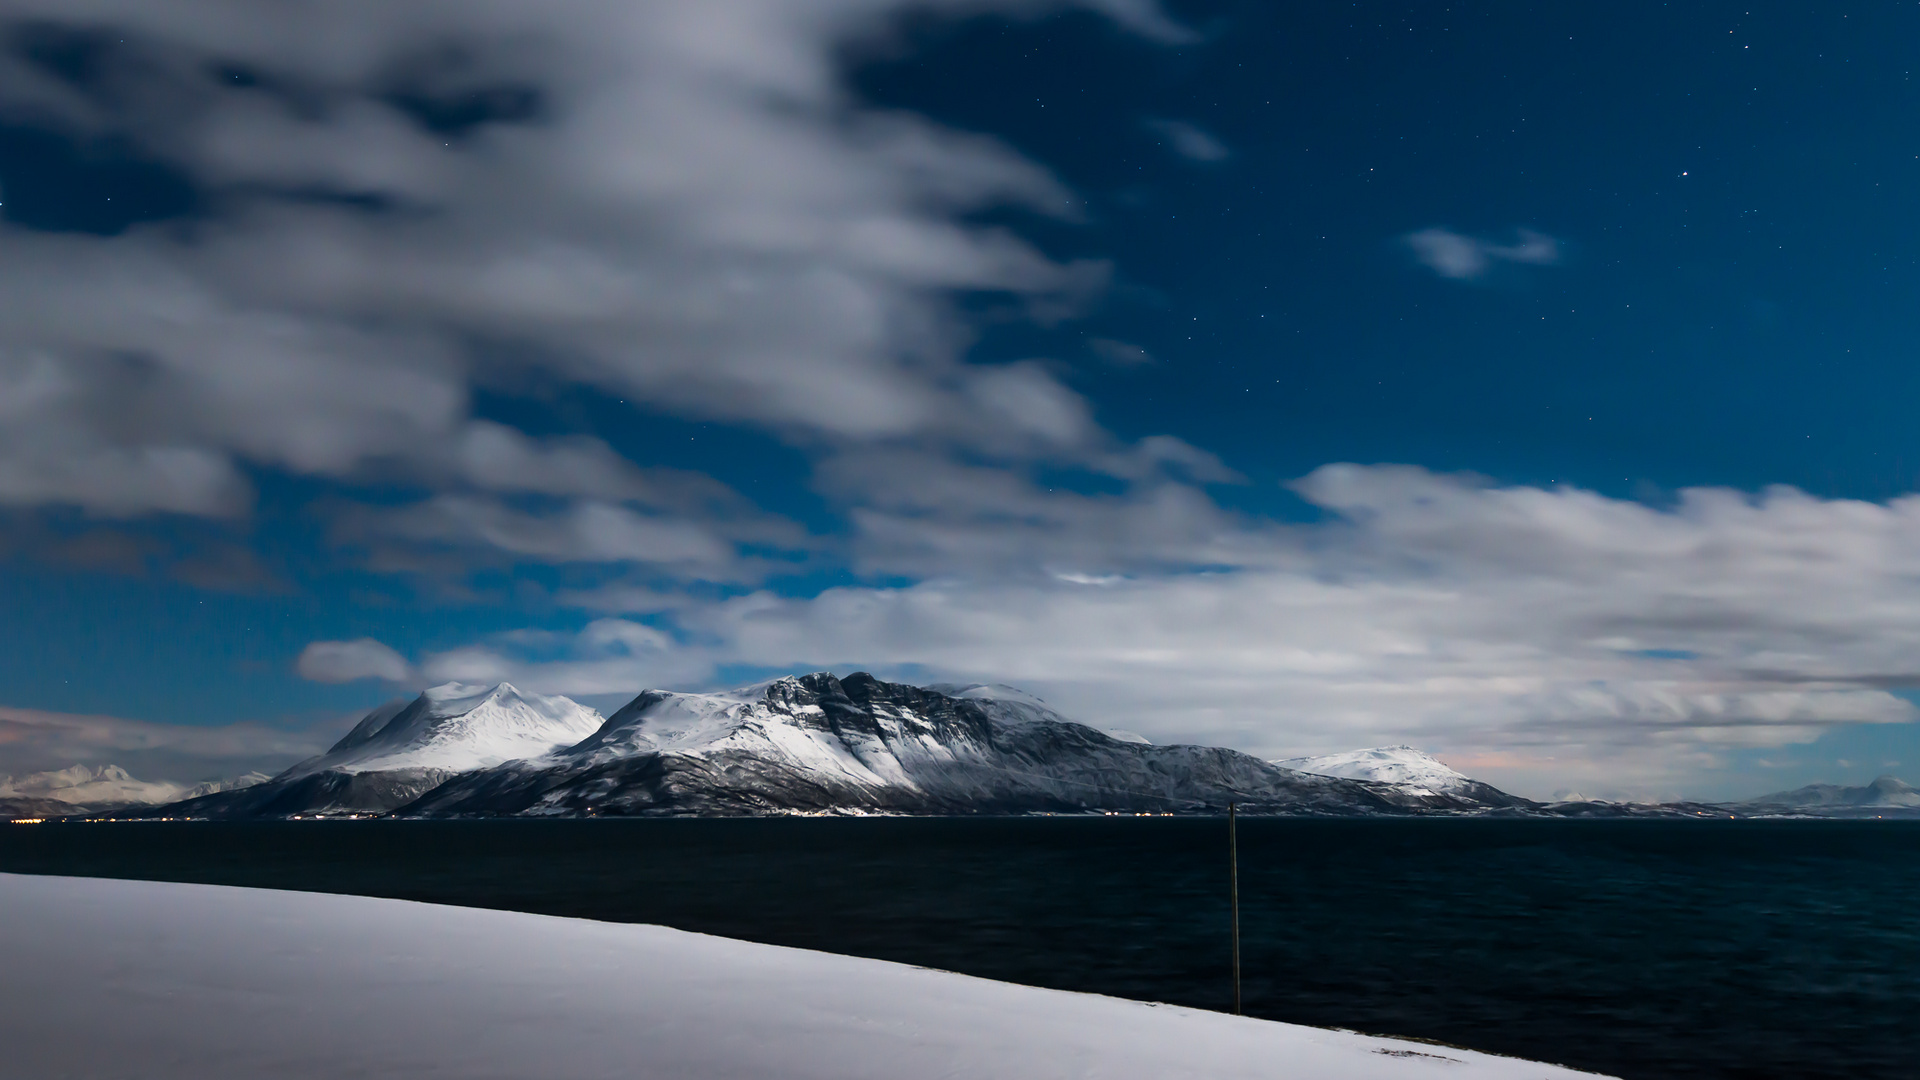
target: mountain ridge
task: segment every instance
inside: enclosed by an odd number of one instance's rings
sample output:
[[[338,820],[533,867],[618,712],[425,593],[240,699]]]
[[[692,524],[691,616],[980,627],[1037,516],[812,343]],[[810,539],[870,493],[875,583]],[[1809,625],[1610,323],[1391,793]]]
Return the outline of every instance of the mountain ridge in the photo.
[[[1920,791],[1891,775],[1882,775],[1866,785],[1813,784],[1726,805],[1751,816],[1862,817],[1867,816],[1920,816]]]
[[[427,689],[411,701],[390,702],[371,711],[328,750],[242,791],[211,793],[161,807],[143,816],[288,817],[309,814],[379,814],[391,811],[457,775],[570,745],[599,729],[603,720],[598,712],[563,697],[525,693],[505,682],[489,686],[451,682]]]
[[[1416,792],[1463,797],[1498,807],[1533,806],[1532,801],[1515,796],[1458,772],[1424,751],[1404,744],[1393,746],[1368,748],[1327,755],[1273,760],[1271,764],[1308,773],[1392,784],[1409,788]]]
[[[1223,810],[1229,800],[1261,804],[1278,811],[1390,812],[1394,793],[1353,782],[1288,773],[1237,751],[1211,747],[1149,747],[1119,741],[1086,725],[1051,719],[996,720],[980,702],[854,673],[843,680],[822,672],[773,680],[760,698],[645,691],[580,746],[451,781],[397,812],[408,816],[764,814],[769,813],[864,813],[953,814],[1115,811],[1147,812]]]
[[[410,817],[841,814],[1218,813],[1233,801],[1252,813],[1345,815],[1476,812],[1525,802],[1498,792],[1499,801],[1289,770],[1227,748],[1185,745],[1158,746],[1066,719],[1033,695],[992,684],[924,688],[883,681],[861,671],[844,678],[818,671],[709,695],[648,689],[606,719],[564,698],[540,698],[501,684],[492,688],[450,684],[372,711],[330,750],[244,792],[210,795],[161,808],[158,816],[237,817],[380,814]]]
[[[0,776],[0,806],[15,808],[1,811],[23,817],[21,809],[32,809],[37,816],[66,816],[130,806],[161,805],[216,792],[239,789],[268,779],[265,774],[252,772],[239,776],[190,784],[172,781],[142,781],[114,763],[95,767],[77,764],[64,769],[45,771],[20,777]]]

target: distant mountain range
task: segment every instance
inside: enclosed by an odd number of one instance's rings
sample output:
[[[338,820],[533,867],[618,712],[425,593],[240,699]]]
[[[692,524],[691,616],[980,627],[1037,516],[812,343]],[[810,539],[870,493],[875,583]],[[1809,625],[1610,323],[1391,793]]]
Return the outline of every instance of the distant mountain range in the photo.
[[[118,817],[279,818],[385,815],[415,817],[745,816],[794,814],[993,815],[1048,813],[1218,814],[1235,802],[1247,813],[1314,816],[1461,815],[1580,817],[1920,816],[1920,792],[1889,776],[1859,788],[1818,785],[1735,804],[1626,804],[1587,800],[1541,804],[1498,790],[1406,745],[1269,761],[1220,747],[1151,744],[1139,735],[1072,722],[1037,697],[1000,684],[905,685],[858,673],[842,679],[820,671],[723,693],[690,694],[649,689],[608,718],[564,697],[524,693],[506,682],[489,687],[450,683],[372,711],[328,751],[271,777],[256,775],[198,787],[142,782],[111,766],[0,780],[0,816],[58,816],[92,813]]]
[[[1157,746],[1127,732],[1107,732],[1065,719],[1039,699],[1007,687],[985,685],[917,687],[854,674],[843,680],[823,671],[714,695],[648,690],[606,720],[566,699],[526,694],[507,684],[484,688],[451,684],[428,691],[410,704],[376,710],[326,753],[243,790],[208,794],[145,812],[150,815],[221,818],[391,814],[404,817],[731,816],[794,814],[1220,813],[1235,802],[1251,813],[1337,816],[1476,812],[1534,804],[1471,781],[1423,786],[1282,767],[1230,749],[1185,745]]]
[[[163,781],[140,781],[118,766],[109,765],[93,768],[77,764],[67,769],[33,774],[18,778],[0,775],[0,817],[61,816],[134,805],[167,803],[249,785],[270,779],[266,774],[253,773],[230,779],[189,785]]]
[[[1824,817],[1920,816],[1920,791],[1889,775],[1883,775],[1867,785],[1858,787],[1818,784],[1769,795],[1734,805],[1750,815]]]

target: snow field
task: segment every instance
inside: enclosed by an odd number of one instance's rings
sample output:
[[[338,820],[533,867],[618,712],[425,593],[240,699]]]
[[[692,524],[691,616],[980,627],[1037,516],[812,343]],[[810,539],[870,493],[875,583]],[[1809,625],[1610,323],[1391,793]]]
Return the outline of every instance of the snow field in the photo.
[[[750,943],[668,929],[367,898],[183,884],[0,874],[1,1070],[8,1076],[111,1080],[229,1077],[508,1080],[595,1078],[999,1078],[1382,1080],[1556,1080],[1590,1074],[1514,1059],[1092,995],[1043,990],[885,962]]]

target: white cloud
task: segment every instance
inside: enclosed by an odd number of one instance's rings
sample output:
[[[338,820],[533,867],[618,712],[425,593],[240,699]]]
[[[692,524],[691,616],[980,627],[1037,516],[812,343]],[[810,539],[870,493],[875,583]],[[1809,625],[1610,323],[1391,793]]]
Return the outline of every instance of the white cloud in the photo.
[[[1210,163],[1222,161],[1230,156],[1230,151],[1220,140],[1195,125],[1184,121],[1163,119],[1150,119],[1145,122],[1148,128],[1164,139],[1175,153],[1190,160]]]
[[[1843,724],[1913,722],[1916,708],[1891,690],[1920,685],[1920,496],[1884,504],[1818,499],[1784,487],[1755,496],[1710,488],[1686,492],[1667,510],[1569,488],[1504,487],[1407,468],[1338,465],[1318,470],[1295,487],[1332,517],[1319,525],[1281,526],[1234,517],[1188,492],[1174,506],[993,488],[1022,527],[979,531],[927,508],[972,498],[968,484],[1006,484],[1005,474],[933,480],[924,501],[862,519],[875,566],[950,566],[954,574],[899,588],[843,587],[803,599],[757,594],[672,614],[680,634],[628,653],[579,642],[557,666],[526,656],[513,671],[564,693],[575,676],[596,690],[637,689],[677,666],[690,685],[727,663],[786,669],[851,667],[1024,685],[1086,721],[1136,730],[1158,741],[1220,742],[1274,757],[1407,740],[1537,795],[1562,787],[1668,795],[1696,789],[1738,750],[1805,743]]]
[[[680,647],[672,636],[655,627],[625,619],[605,618],[593,621],[576,636],[538,635],[530,651],[528,638],[512,634],[498,635],[493,641],[439,653],[426,658],[421,665],[429,682],[457,681],[487,683],[505,680],[532,691],[578,695],[631,694],[650,686],[683,685],[711,674],[712,655],[701,649]],[[557,643],[565,655],[557,659],[528,655],[553,652]]]
[[[1086,402],[1058,382],[1038,364],[1023,363],[996,367],[976,372],[967,382],[967,392],[980,411],[1017,432],[1048,444],[1073,446],[1091,441],[1096,429]]]
[[[851,554],[855,569],[872,574],[981,578],[1046,574],[1054,570],[1091,573],[1209,566],[1239,559],[1236,549],[1260,529],[1225,514],[1196,483],[1238,479],[1209,454],[1172,439],[1148,440],[1126,458],[1109,462],[1101,481],[1123,476],[1130,482],[1113,494],[1043,488],[1016,468],[963,463],[932,453],[848,454],[823,462],[818,479],[825,492],[850,504],[857,533]]]
[[[641,482],[600,444],[578,439],[543,444],[469,418],[472,387],[532,371],[548,382],[584,384],[650,408],[761,426],[803,444],[913,439],[971,446],[1105,444],[1079,397],[1040,366],[980,370],[962,362],[972,332],[951,299],[960,292],[999,292],[1050,318],[1075,307],[1106,279],[1101,264],[1057,262],[1004,229],[968,223],[970,210],[1005,203],[1068,216],[1073,199],[1052,175],[996,141],[859,104],[839,78],[845,45],[886,31],[905,8],[1035,13],[1058,6],[1033,0],[902,0],[577,2],[539,7],[493,0],[255,8],[191,0],[161,10],[134,0],[15,0],[2,18],[47,34],[96,30],[98,85],[80,87],[16,49],[0,57],[0,112],[88,140],[118,141],[190,178],[208,211],[190,230],[146,225],[109,237],[0,228],[1,503],[76,505],[98,513],[232,514],[246,509],[248,465],[328,478],[400,477],[425,482],[621,499]],[[504,121],[450,133],[420,123],[421,101],[449,109],[485,97],[527,105]],[[1155,41],[1191,39],[1147,0],[1102,0],[1089,4]]]
[[[536,493],[560,496],[579,495],[615,500],[646,499],[660,501],[665,488],[677,481],[678,486],[704,490],[713,498],[732,495],[718,484],[698,474],[675,475],[663,470],[640,470],[598,439],[578,436],[540,442],[504,425],[475,420],[450,445],[453,470],[466,482],[483,490]]]
[[[1443,227],[1431,227],[1407,235],[1403,239],[1420,262],[1445,278],[1468,280],[1484,276],[1499,262],[1545,265],[1557,263],[1560,257],[1560,243],[1552,237],[1526,228],[1517,230],[1517,242],[1510,244],[1502,244],[1482,238],[1457,233]]]
[[[405,658],[388,646],[372,638],[362,638],[349,641],[315,641],[304,648],[296,662],[296,670],[305,679],[326,683],[342,683],[374,678],[396,683],[405,683],[413,679],[413,669]]]

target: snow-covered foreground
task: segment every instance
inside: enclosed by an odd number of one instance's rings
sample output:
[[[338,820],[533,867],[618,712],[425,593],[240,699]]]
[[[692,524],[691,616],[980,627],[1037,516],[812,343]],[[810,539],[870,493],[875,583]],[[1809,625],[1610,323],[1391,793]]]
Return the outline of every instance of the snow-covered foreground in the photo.
[[[1173,1007],[1025,987],[884,962],[742,942],[668,929],[354,897],[182,884],[0,874],[0,1068],[7,1076],[163,1080],[176,1077],[375,1078],[806,1078],[1069,1077],[1342,1080],[1437,1077],[1530,1080],[1587,1075],[1553,1066]]]

